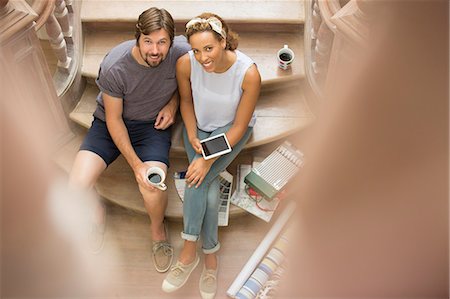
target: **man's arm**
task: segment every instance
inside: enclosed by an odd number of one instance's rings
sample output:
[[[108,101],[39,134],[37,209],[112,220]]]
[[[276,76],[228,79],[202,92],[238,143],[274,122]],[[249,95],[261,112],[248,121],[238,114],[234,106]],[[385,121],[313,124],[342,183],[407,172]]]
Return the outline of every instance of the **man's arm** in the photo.
[[[109,132],[114,142],[119,150],[125,158],[130,166],[133,170],[138,184],[150,190],[156,190],[146,181],[146,173],[148,166],[140,160],[132,146],[127,129],[123,121],[122,115],[123,109],[123,99],[119,98],[113,97],[103,92],[102,94],[105,110],[106,124]]]

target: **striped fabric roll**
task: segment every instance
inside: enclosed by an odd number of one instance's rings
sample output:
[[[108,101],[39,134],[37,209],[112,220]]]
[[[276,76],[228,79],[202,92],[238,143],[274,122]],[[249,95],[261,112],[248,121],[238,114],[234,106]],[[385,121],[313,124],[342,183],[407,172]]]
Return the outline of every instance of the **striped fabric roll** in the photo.
[[[235,298],[244,299],[251,299],[256,297],[249,291],[245,288],[244,287],[240,289],[238,293],[237,293]]]
[[[280,237],[278,239],[270,250],[249,278],[244,284],[237,294],[235,298],[246,299],[254,299],[270,278],[279,266],[283,263],[288,246],[288,241],[287,232]]]

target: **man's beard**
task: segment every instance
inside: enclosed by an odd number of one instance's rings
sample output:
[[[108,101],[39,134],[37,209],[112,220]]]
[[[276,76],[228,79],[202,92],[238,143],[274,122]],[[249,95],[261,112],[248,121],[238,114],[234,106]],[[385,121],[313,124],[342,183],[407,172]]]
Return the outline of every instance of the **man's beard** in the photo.
[[[148,55],[143,56],[140,50],[139,52],[141,56],[141,57],[148,66],[154,68],[158,66],[162,63],[163,59],[163,57],[160,53],[160,55],[158,55],[159,60],[154,62],[149,62],[147,59]]]

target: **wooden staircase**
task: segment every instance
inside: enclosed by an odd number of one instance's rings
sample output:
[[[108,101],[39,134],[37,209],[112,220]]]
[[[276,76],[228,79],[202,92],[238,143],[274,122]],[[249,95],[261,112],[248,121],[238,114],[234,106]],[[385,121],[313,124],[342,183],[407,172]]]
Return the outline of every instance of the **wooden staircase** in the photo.
[[[256,108],[257,120],[253,135],[244,150],[248,152],[264,145],[274,143],[308,126],[315,119],[303,95],[302,87],[304,76],[303,53],[303,36],[304,10],[302,1],[174,1],[106,1],[84,0],[81,13],[84,37],[84,53],[82,63],[82,74],[88,83],[77,106],[70,114],[70,119],[83,128],[89,128],[93,118],[92,114],[96,106],[95,98],[99,90],[94,81],[98,73],[100,63],[109,50],[120,42],[134,38],[134,23],[140,13],[151,6],[163,7],[169,11],[176,21],[177,34],[183,34],[185,24],[188,20],[205,11],[217,13],[229,23],[232,29],[240,34],[240,41],[238,49],[250,56],[257,65],[262,77],[262,92]],[[110,166],[100,178],[96,186],[97,190],[102,197],[137,212],[146,213],[133,173],[124,159],[121,157]],[[166,214],[169,219],[182,219],[182,204],[176,192],[172,176],[173,172],[186,169],[188,165],[181,136],[181,122],[174,124],[172,146],[170,156],[171,164],[167,180],[169,188],[169,203]],[[62,168],[69,172],[74,157],[85,134],[86,129],[80,129],[80,134],[61,151],[65,153],[56,158]],[[290,70],[284,71],[277,67],[276,53],[285,43],[296,52],[296,58]],[[243,214],[243,210],[232,206],[230,213],[233,216]]]

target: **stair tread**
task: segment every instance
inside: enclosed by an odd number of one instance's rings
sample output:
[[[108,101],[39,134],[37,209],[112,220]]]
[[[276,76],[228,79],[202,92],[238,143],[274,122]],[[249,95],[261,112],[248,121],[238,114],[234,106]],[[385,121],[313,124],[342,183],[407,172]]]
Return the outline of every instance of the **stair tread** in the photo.
[[[303,43],[303,35],[298,33],[280,33],[276,34],[268,32],[242,32],[240,35],[239,45],[238,49],[253,59],[258,67],[261,75],[263,86],[275,83],[298,80],[304,78]],[[85,34],[85,46],[82,69],[82,75],[86,77],[94,79],[97,77],[100,64],[104,57],[109,51],[112,48],[121,42],[135,38],[132,32],[116,31],[93,31]],[[282,70],[278,67],[276,55],[278,50],[286,44],[294,51],[296,56],[289,70]]]
[[[301,87],[299,84],[276,90],[267,90],[262,93],[255,109],[257,120],[253,133],[249,141],[245,147],[247,149],[266,144],[287,136],[309,125],[315,119],[301,91]],[[96,97],[99,91],[94,85],[87,85],[79,103],[70,115],[71,119],[85,128],[90,128],[93,119],[92,115],[96,106]],[[171,153],[185,154],[181,136],[181,121],[178,121],[174,126],[172,134],[172,144]]]
[[[146,214],[144,204],[132,171],[123,157],[119,156],[117,160],[110,165],[100,177],[96,185],[96,190],[100,196],[128,209],[141,213]],[[181,220],[183,215],[182,210],[182,203],[176,190],[174,180],[172,176],[175,171],[185,170],[188,165],[186,158],[170,158],[171,163],[166,180],[168,187],[168,205],[165,213],[166,217],[172,220]],[[60,149],[58,153],[54,155],[54,160],[59,167],[65,171],[69,172],[84,136],[78,135]],[[240,216],[247,213],[240,208],[230,204],[230,217]]]
[[[250,23],[254,22],[271,23],[296,24],[303,24],[305,19],[304,12],[304,1],[294,0],[273,1],[237,0],[232,1],[228,0],[210,1],[211,0],[178,1],[168,0],[164,1],[126,0],[100,1],[98,0],[84,0],[81,11],[82,22],[134,22],[140,13],[152,6],[167,9],[176,21],[181,21],[185,22],[198,15],[204,12],[213,12],[219,15],[225,20],[229,22],[237,22]]]

